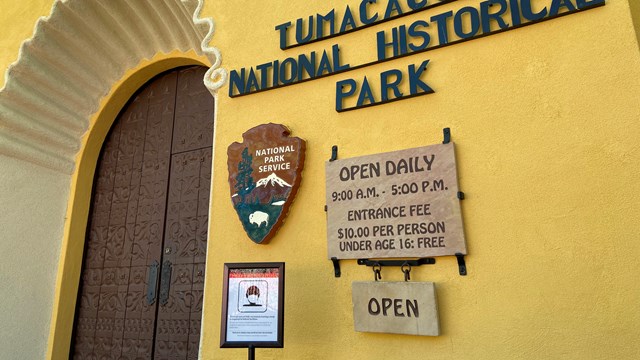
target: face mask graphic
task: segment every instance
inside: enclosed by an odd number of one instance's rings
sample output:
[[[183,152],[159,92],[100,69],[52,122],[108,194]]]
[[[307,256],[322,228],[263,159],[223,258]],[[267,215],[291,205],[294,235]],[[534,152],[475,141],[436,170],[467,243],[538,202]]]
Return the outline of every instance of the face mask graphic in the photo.
[[[254,285],[252,285],[247,289],[246,293],[246,297],[249,303],[249,304],[254,305],[256,304],[258,300],[260,295],[260,291],[258,287]]]

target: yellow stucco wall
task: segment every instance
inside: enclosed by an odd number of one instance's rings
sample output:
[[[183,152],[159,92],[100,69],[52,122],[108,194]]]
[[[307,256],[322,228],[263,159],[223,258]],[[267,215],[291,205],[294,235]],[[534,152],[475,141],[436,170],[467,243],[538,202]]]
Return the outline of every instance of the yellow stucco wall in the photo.
[[[634,0],[608,0],[604,7],[327,78],[239,98],[229,99],[226,86],[218,94],[210,237],[206,280],[202,350],[202,359],[244,359],[246,349],[219,349],[222,268],[224,262],[285,261],[286,269],[285,349],[257,349],[259,359],[367,359],[374,357],[397,359],[424,356],[437,359],[537,359],[541,358],[634,359],[640,357],[640,311],[636,305],[640,293],[634,261],[640,250],[637,239],[640,204],[638,193],[640,113],[640,60],[637,41],[638,7]],[[439,258],[436,265],[412,270],[412,281],[435,281],[438,291],[442,335],[436,338],[354,332],[351,306],[351,282],[372,280],[371,269],[355,265],[355,261],[342,261],[342,278],[334,278],[332,264],[326,257],[324,166],[332,145],[338,145],[341,158],[441,143],[443,127],[450,127],[456,144],[460,185],[467,197],[462,204],[468,247],[468,277],[458,276],[455,258]],[[268,246],[255,245],[246,237],[230,203],[225,149],[250,127],[267,122],[283,123],[307,142],[307,157],[301,188],[283,227]],[[274,26],[301,17],[357,5],[360,1],[273,1],[259,5],[252,1],[206,0],[203,14],[216,20],[216,33],[211,43],[221,50],[225,69],[239,69],[340,44],[344,61],[355,65],[375,59],[375,32],[426,17],[418,14],[341,37],[281,52]],[[424,80],[436,90],[435,94],[340,114],[334,111],[335,82],[348,78],[377,77],[383,71],[426,61],[431,60]],[[0,26],[8,31],[0,40],[0,68],[5,69],[16,59],[20,43],[30,36],[37,17],[48,14],[52,1],[1,1]],[[32,335],[35,348],[46,342],[47,334],[30,332],[45,326],[22,327],[18,322],[0,325],[4,334]],[[477,6],[480,0],[461,0],[424,13],[429,16],[468,5]],[[402,281],[402,273],[396,269],[384,269],[384,280]],[[15,347],[9,358],[32,358],[28,349]],[[39,309],[42,318],[59,315],[55,309]],[[53,284],[37,278],[50,293]],[[60,242],[48,245],[47,251],[57,250]],[[2,223],[18,232],[20,227]]]
[[[222,268],[224,262],[285,261],[286,269],[285,349],[257,349],[258,359],[400,359],[426,356],[435,359],[524,359],[545,358],[632,359],[640,356],[640,312],[635,304],[640,295],[634,260],[640,251],[636,236],[640,211],[637,182],[640,126],[640,61],[628,1],[609,0],[603,7],[496,35],[331,77],[244,97],[230,99],[226,90],[219,94],[215,150],[212,218],[206,283],[203,352],[204,359],[245,359],[246,349],[219,349]],[[436,282],[443,335],[436,338],[362,333],[354,332],[351,305],[351,282],[373,280],[371,269],[356,265],[354,261],[342,261],[343,277],[334,279],[331,262],[326,258],[324,167],[332,145],[337,145],[342,158],[440,143],[443,127],[451,127],[456,146],[461,189],[468,195],[462,206],[468,245],[468,277],[458,276],[455,258],[439,258],[436,265],[415,269],[411,280]],[[246,238],[230,203],[225,149],[249,128],[269,121],[288,125],[293,135],[307,139],[307,158],[301,187],[284,226],[268,246],[256,245]],[[360,1],[275,1],[260,5],[249,1],[220,1],[208,4],[207,11],[218,23],[213,43],[221,49],[226,69],[240,69],[340,44],[343,59],[353,66],[376,59],[375,32],[468,5],[477,7],[480,1],[461,1],[337,38],[281,52],[275,25],[332,9],[356,8]],[[380,72],[427,60],[432,60],[424,80],[436,90],[436,94],[341,114],[334,111],[335,82],[348,78],[377,77]],[[400,270],[384,269],[384,280],[403,280]]]
[[[1,1],[2,10],[0,13],[0,23],[3,29],[3,35],[0,39],[0,70],[0,85],[4,84],[6,68],[17,59],[18,50],[22,42],[33,35],[33,29],[39,17],[49,15],[53,1],[49,0],[36,0],[14,1]]]

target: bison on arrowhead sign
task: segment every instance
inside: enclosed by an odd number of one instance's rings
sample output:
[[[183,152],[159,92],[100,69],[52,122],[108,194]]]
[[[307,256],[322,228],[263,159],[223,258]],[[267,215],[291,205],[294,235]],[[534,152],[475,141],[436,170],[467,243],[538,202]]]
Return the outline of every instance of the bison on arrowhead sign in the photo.
[[[290,133],[289,129],[283,125],[270,123],[257,126],[244,133],[242,143],[235,142],[228,147],[228,163],[230,191],[232,203],[247,234],[256,244],[265,244],[269,242],[282,224],[299,186],[305,158],[305,141],[296,137],[289,137]]]

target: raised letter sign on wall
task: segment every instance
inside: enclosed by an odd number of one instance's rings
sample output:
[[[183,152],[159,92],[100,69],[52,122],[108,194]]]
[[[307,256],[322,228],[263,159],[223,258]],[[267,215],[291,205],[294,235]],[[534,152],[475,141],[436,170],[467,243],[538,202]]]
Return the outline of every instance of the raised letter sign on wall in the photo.
[[[340,259],[412,257],[422,257],[467,254],[461,214],[454,147],[453,143],[449,143],[326,162],[326,185],[328,256]]]
[[[290,133],[289,129],[283,125],[270,123],[257,126],[244,133],[242,143],[235,142],[228,147],[228,165],[230,190],[232,203],[247,234],[256,244],[267,244],[280,227],[297,192],[301,179],[305,156],[305,141],[296,137],[289,137]]]

